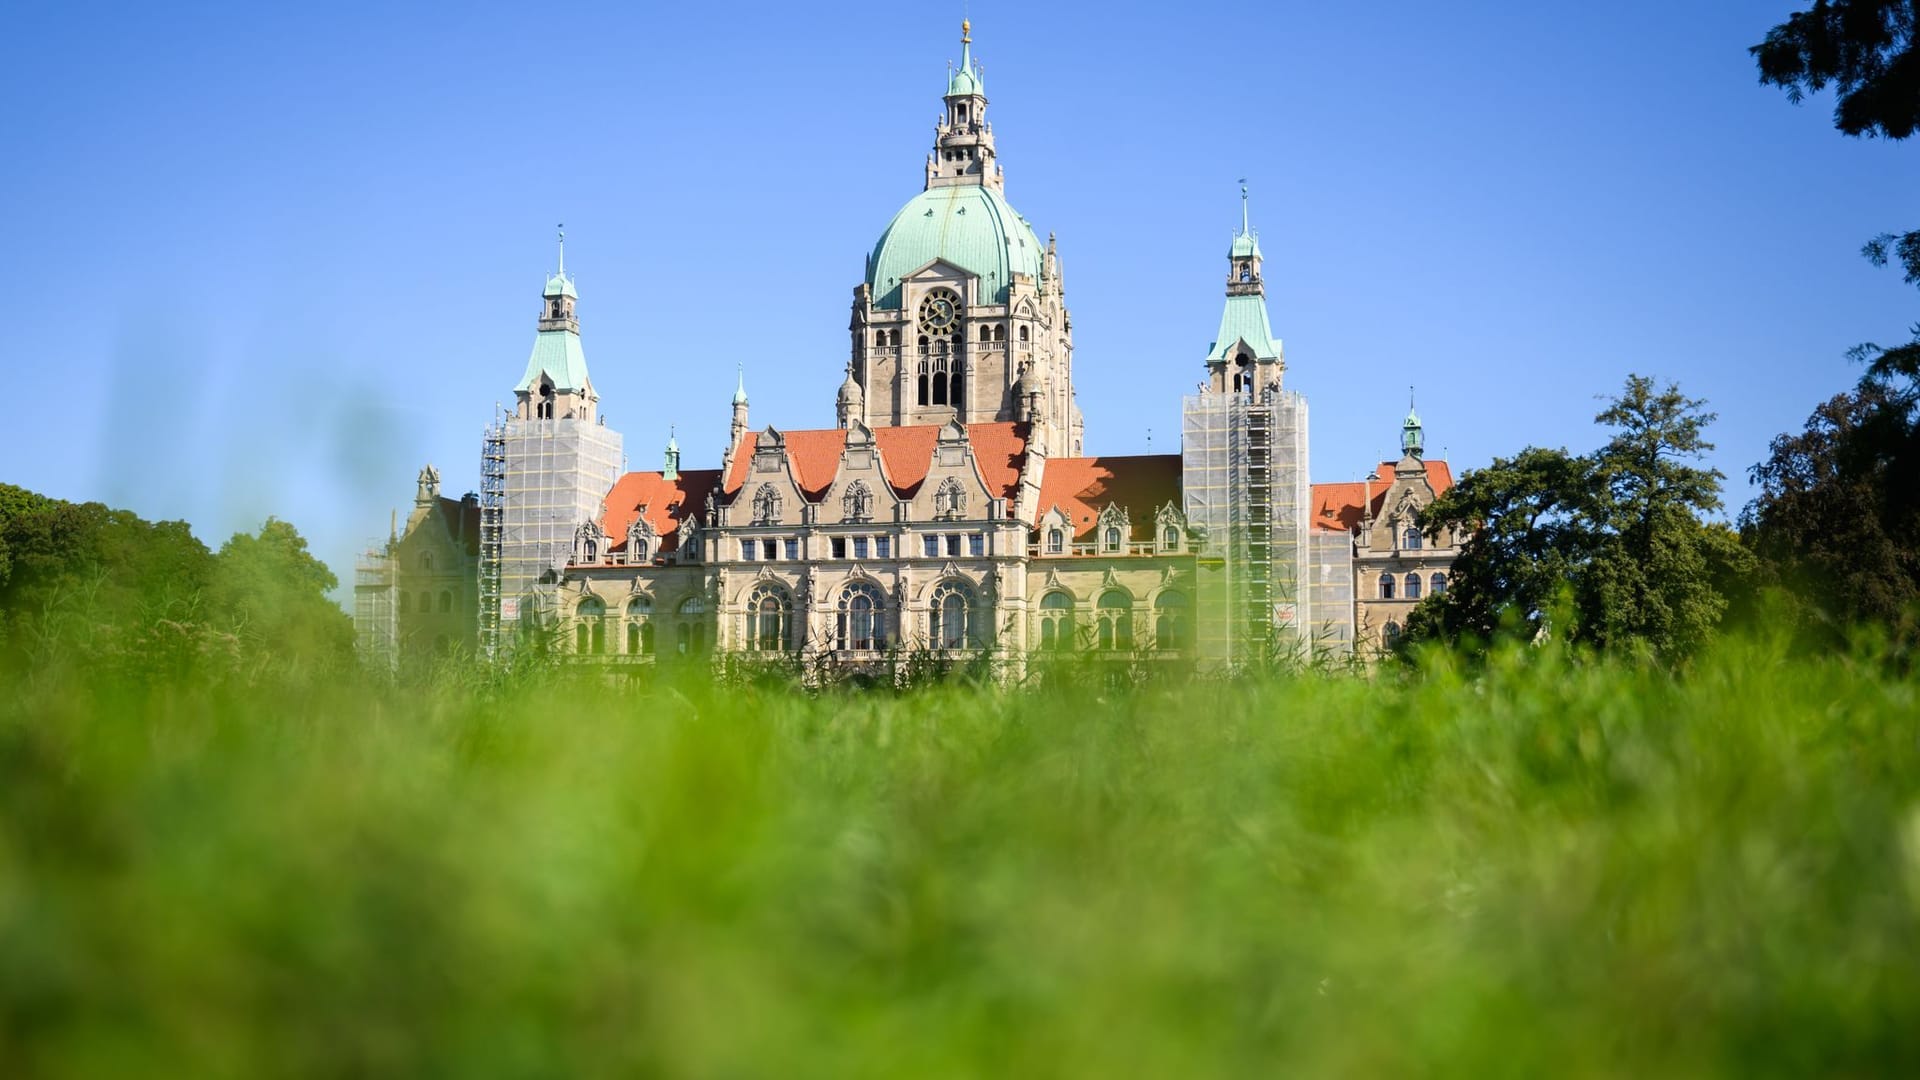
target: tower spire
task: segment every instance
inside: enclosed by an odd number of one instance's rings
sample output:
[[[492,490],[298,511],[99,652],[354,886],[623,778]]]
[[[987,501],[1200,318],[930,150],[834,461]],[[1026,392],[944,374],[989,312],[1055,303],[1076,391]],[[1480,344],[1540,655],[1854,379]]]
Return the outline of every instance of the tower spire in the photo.
[[[1247,180],[1242,177],[1239,182],[1242,206],[1242,221],[1240,235],[1246,235],[1250,233],[1250,223]]]
[[[957,65],[949,63],[944,112],[936,130],[936,145],[927,162],[927,187],[970,185],[982,185],[999,189],[1003,181],[997,161],[993,134],[985,119],[987,101],[984,89],[983,71],[971,55],[971,24],[969,19],[962,19],[962,54]]]
[[[564,223],[560,223],[557,227],[558,263],[557,269],[560,276],[565,276],[564,253]]]

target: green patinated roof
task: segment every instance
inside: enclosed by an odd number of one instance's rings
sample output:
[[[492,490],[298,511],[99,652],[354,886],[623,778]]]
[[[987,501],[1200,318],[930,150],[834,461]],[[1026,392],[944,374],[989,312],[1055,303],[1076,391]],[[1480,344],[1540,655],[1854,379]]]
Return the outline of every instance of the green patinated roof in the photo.
[[[1251,256],[1263,258],[1258,243],[1257,233],[1251,231],[1236,233],[1233,239],[1230,251],[1230,256],[1235,258]]]
[[[563,272],[550,276],[547,280],[543,295],[547,297],[564,296],[577,298],[574,284],[570,276]]]
[[[975,68],[971,58],[970,41],[963,36],[963,53],[958,67],[950,74],[948,90],[946,96],[984,95],[983,81]]]
[[[979,297],[982,303],[1005,303],[1013,273],[1027,274],[1036,282],[1042,277],[1043,249],[1030,225],[1018,215],[998,191],[978,184],[930,188],[910,200],[888,226],[869,257],[867,281],[874,294],[876,307],[894,309],[901,307],[900,284],[903,278],[938,258],[980,277]]]
[[[516,391],[530,390],[536,386],[544,372],[558,391],[578,390],[588,383],[588,371],[579,335],[565,330],[539,331],[523,378],[515,387]]]
[[[1257,359],[1277,359],[1281,357],[1281,342],[1273,336],[1264,298],[1257,294],[1227,297],[1219,330],[1207,356],[1208,363],[1224,362],[1243,340]]]

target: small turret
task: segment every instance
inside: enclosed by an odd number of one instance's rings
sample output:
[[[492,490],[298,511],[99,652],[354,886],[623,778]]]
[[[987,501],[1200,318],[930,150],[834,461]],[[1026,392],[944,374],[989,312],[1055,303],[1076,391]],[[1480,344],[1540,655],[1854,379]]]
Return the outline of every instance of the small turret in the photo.
[[[844,429],[851,429],[854,423],[863,419],[864,407],[864,394],[854,375],[852,363],[850,361],[846,369],[846,376],[838,391],[836,409],[838,425]]]
[[[664,452],[663,473],[663,478],[668,481],[675,481],[679,478],[680,456],[680,451],[674,429],[670,426],[670,436]]]
[[[1423,426],[1412,401],[1412,388],[1410,388],[1410,403],[1409,412],[1402,425],[1401,440],[1404,455],[1418,460],[1424,457],[1424,437]]]
[[[744,376],[743,365],[737,368],[737,388],[732,400],[732,417],[730,446],[737,445],[748,429],[748,397],[744,387]]]

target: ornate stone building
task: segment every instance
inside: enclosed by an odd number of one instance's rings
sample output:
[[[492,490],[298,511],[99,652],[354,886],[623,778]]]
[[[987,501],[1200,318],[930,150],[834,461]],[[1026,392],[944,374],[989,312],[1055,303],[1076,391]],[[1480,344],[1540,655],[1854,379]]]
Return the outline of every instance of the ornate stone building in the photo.
[[[1367,652],[1383,641],[1416,592],[1443,581],[1452,548],[1411,545],[1405,523],[1451,482],[1444,465],[1425,463],[1413,417],[1399,462],[1382,464],[1379,483],[1309,485],[1306,400],[1283,386],[1286,363],[1267,311],[1258,238],[1245,215],[1229,246],[1223,314],[1212,345],[1195,355],[1205,382],[1184,403],[1180,454],[1089,457],[1074,392],[1073,336],[1057,240],[1039,234],[1007,201],[982,79],[963,25],[961,64],[950,73],[922,187],[881,232],[853,294],[848,359],[835,393],[832,428],[751,428],[744,379],[732,399],[728,448],[718,469],[685,468],[671,439],[660,469],[616,475],[621,437],[600,422],[574,310],[579,295],[562,265],[544,289],[534,351],[515,391],[515,406],[486,432],[466,641],[490,656],[535,640],[617,664],[751,652],[883,670],[907,654],[1002,658],[1014,671],[1039,652],[1086,649],[1142,661],[1181,660],[1209,669],[1256,663],[1282,652]],[[364,562],[357,602],[363,641],[377,650],[397,597],[416,591],[407,557],[426,518]]]

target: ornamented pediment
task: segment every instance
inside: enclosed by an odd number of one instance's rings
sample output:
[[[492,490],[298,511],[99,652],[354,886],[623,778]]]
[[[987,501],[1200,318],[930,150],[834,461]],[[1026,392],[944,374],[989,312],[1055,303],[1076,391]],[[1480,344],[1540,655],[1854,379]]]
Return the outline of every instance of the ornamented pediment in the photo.
[[[956,419],[951,419],[941,426],[938,437],[939,442],[945,444],[965,444],[967,440],[966,428]]]
[[[1163,528],[1170,524],[1185,531],[1187,523],[1186,518],[1182,510],[1170,500],[1155,513],[1155,524]]]
[[[850,448],[860,447],[861,448],[873,446],[874,438],[871,429],[861,421],[855,420],[849,428],[846,437],[846,446]]]

